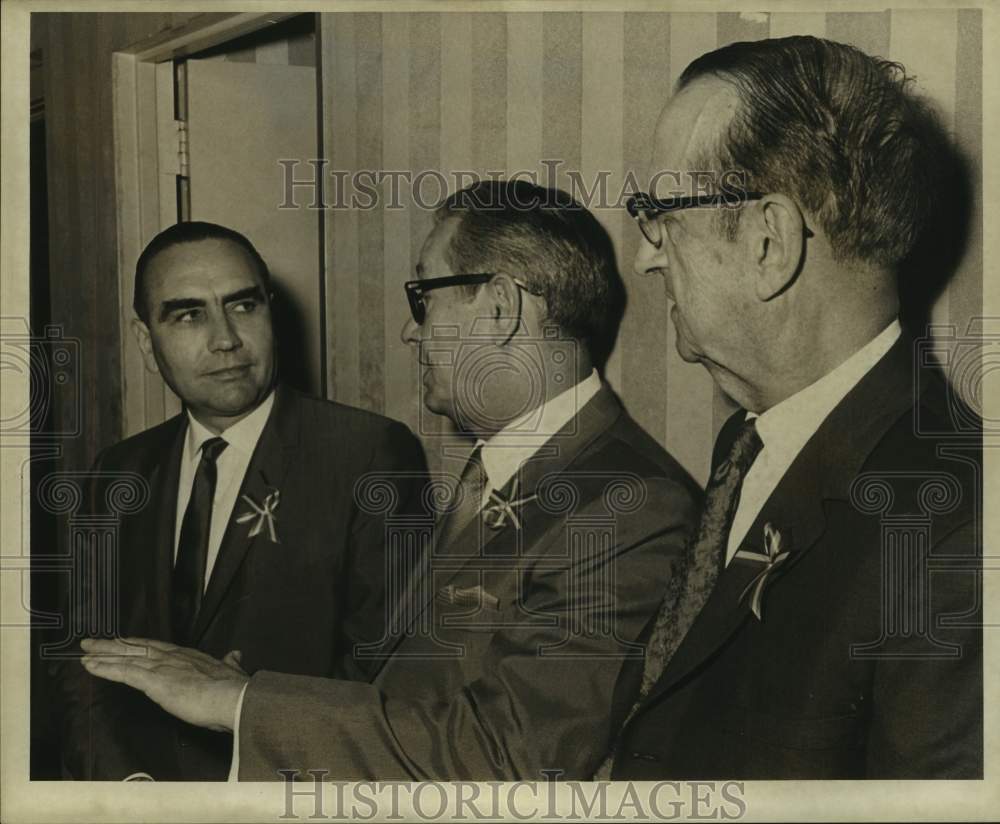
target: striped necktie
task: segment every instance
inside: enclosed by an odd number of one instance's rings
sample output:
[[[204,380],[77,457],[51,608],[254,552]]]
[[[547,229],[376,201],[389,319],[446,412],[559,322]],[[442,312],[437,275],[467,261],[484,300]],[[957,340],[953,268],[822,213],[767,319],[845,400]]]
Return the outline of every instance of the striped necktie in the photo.
[[[437,548],[443,548],[467,526],[479,513],[486,481],[486,475],[481,458],[482,444],[476,446],[466,462],[452,498],[452,509],[443,516],[438,526],[436,544]]]

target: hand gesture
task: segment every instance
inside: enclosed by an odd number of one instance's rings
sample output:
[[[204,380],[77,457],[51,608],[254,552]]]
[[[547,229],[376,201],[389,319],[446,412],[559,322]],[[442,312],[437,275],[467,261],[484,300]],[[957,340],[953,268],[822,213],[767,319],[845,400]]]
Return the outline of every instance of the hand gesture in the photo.
[[[81,645],[85,653],[80,662],[92,675],[139,689],[168,712],[189,723],[217,731],[232,731],[239,696],[250,677],[239,667],[240,652],[232,651],[221,661],[199,651],[160,641],[140,638],[118,639],[85,639]]]

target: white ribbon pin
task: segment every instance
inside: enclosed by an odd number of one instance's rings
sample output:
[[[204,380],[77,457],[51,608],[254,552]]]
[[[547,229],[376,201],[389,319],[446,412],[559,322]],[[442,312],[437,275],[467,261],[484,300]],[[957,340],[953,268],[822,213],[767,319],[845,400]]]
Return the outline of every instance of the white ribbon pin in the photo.
[[[263,505],[259,505],[248,495],[243,494],[240,498],[251,507],[252,511],[244,513],[236,518],[237,523],[256,521],[248,534],[250,538],[258,536],[266,523],[270,540],[274,543],[279,543],[276,532],[274,523],[276,519],[275,511],[278,507],[280,502],[280,491],[276,489],[270,492],[263,501]]]

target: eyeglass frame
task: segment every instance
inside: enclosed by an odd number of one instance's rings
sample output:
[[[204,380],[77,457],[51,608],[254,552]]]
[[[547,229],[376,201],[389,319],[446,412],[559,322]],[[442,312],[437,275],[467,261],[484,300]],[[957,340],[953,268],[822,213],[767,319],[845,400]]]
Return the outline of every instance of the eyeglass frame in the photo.
[[[693,208],[724,205],[733,206],[761,199],[766,195],[760,192],[737,191],[731,192],[689,196],[682,196],[660,199],[644,192],[638,192],[627,200],[626,209],[635,220],[646,240],[657,249],[662,248],[663,236],[662,228],[658,230],[656,239],[650,236],[649,224],[656,222],[663,214]]]
[[[437,289],[465,285],[480,285],[488,282],[501,273],[495,272],[489,273],[463,273],[446,276],[405,281],[404,286],[412,318],[417,325],[421,327],[426,318],[426,307],[423,301],[423,293]],[[511,277],[512,281],[520,288],[532,295],[539,295],[522,280],[516,277]]]

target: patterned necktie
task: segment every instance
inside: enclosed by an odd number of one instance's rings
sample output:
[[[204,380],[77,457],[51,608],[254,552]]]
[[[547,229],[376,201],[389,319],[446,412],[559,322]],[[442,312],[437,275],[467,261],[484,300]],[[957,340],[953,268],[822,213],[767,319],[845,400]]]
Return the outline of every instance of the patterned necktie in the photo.
[[[228,444],[221,438],[211,438],[202,443],[200,460],[196,472],[190,498],[183,518],[178,547],[178,552],[173,574],[172,619],[175,643],[188,643],[201,604],[204,591],[213,502],[217,478],[216,460]]]
[[[763,446],[754,419],[740,425],[724,459],[715,469],[708,483],[701,517],[687,549],[683,563],[670,579],[647,645],[642,682],[638,698],[630,711],[623,729],[664,672],[670,660],[711,595],[725,561],[729,535],[739,500],[743,480]],[[609,779],[613,763],[612,752],[595,775],[596,780]],[[729,433],[725,426],[720,433],[720,443]]]
[[[486,474],[481,459],[481,445],[477,445],[466,462],[452,498],[454,509],[443,516],[439,524],[436,545],[440,548],[446,547],[448,542],[460,533],[479,513],[486,481]]]

